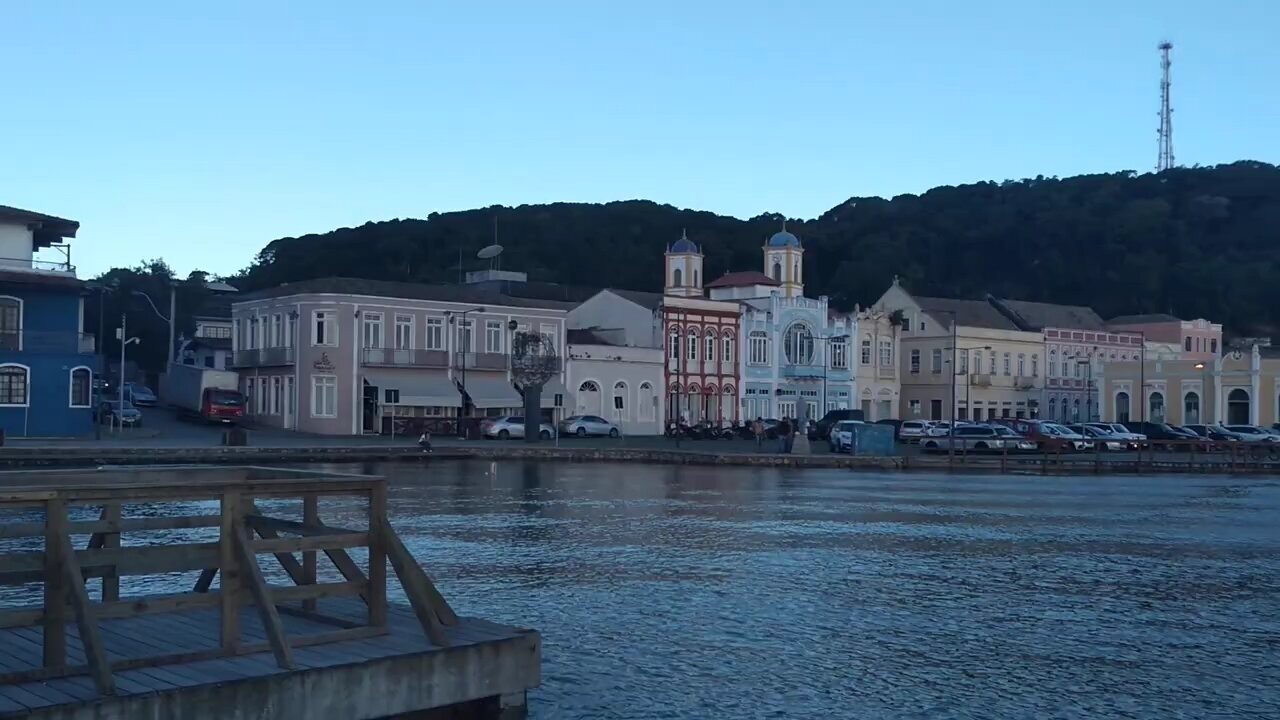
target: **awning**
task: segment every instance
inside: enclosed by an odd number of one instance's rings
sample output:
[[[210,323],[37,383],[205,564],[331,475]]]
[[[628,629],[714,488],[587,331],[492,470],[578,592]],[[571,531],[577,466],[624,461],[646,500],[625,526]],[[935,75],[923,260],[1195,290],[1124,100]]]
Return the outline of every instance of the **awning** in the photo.
[[[559,407],[572,409],[574,405],[573,401],[563,382],[558,378],[552,378],[545,383],[542,388],[540,400],[540,406],[544,409],[549,409]],[[561,403],[558,407],[555,403],[556,395],[561,395]]]
[[[523,400],[512,384],[503,376],[488,376],[477,373],[467,375],[464,388],[476,408],[519,408],[523,406]]]
[[[386,404],[386,390],[397,390],[400,397],[396,405],[411,406],[461,407],[461,396],[453,382],[444,372],[417,371],[397,372],[364,371],[364,378],[367,383],[378,388],[379,403]]]

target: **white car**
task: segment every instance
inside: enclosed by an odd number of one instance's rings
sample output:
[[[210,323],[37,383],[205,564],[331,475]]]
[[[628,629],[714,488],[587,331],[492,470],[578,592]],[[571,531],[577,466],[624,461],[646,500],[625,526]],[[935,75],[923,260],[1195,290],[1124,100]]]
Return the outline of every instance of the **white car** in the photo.
[[[1083,424],[1087,427],[1091,427],[1104,433],[1111,433],[1115,438],[1133,441],[1144,441],[1147,439],[1145,434],[1132,432],[1120,423],[1090,422]]]
[[[908,442],[917,441],[924,436],[931,424],[931,421],[917,420],[908,420],[902,422],[898,429],[897,439],[902,442]]]
[[[620,436],[620,429],[615,425],[602,417],[590,415],[576,415],[565,419],[560,424],[560,431],[562,435],[574,435],[578,437],[597,436],[605,436],[616,438]]]
[[[524,416],[503,416],[496,419],[485,428],[484,432],[485,438],[504,440],[514,438],[525,438]],[[551,439],[556,434],[554,429],[549,423],[540,423],[540,439]]]
[[[829,435],[829,441],[830,451],[834,453],[852,452],[853,438],[853,434],[856,426],[865,425],[864,421],[850,420],[845,420],[837,423],[832,429]]]

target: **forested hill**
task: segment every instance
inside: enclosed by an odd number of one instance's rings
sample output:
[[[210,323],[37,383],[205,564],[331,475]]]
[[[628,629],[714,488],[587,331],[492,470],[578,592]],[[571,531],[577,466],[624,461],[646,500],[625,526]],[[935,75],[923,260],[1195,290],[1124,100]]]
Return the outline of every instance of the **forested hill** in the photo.
[[[1280,167],[1244,160],[1234,164],[1139,175],[1133,172],[970,184],[892,198],[852,198],[815,219],[787,223],[805,244],[807,292],[830,295],[843,307],[874,301],[897,273],[913,292],[974,298],[987,292],[1021,299],[1091,305],[1105,317],[1138,312],[1171,312],[1182,317],[1212,317],[1238,333],[1280,325]],[[478,269],[477,250],[493,242],[496,216],[505,269],[525,270],[535,280],[649,290],[660,289],[664,245],[678,238],[682,229],[704,248],[708,280],[729,270],[761,269],[761,242],[781,226],[781,215],[766,215],[746,220],[641,201],[624,201],[599,205],[563,203],[433,214],[424,220],[394,220],[271,242],[237,281],[247,289],[327,275],[453,283],[462,270]]]

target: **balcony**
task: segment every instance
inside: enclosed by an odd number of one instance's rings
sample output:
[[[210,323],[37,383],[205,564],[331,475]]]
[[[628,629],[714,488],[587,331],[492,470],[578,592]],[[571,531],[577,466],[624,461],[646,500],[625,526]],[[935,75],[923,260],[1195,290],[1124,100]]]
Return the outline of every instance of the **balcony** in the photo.
[[[781,368],[781,374],[783,378],[800,379],[820,379],[824,377],[824,370],[821,366],[809,365],[786,365]]]
[[[293,365],[295,361],[295,349],[291,347],[276,347],[272,348],[244,349],[235,352],[232,365],[238,368],[250,367],[264,367]]]
[[[1024,390],[1036,388],[1036,378],[1029,376],[1014,376],[1014,387]]]
[[[30,257],[20,258],[0,257],[0,271],[8,271],[29,272],[41,274],[64,275],[75,276],[75,266],[66,261],[34,259]]]
[[[362,355],[362,365],[376,367],[406,367],[447,368],[449,364],[447,351],[441,350],[376,348],[364,348]]]
[[[969,382],[971,386],[978,387],[988,387],[992,385],[992,375],[988,374],[971,374]]]
[[[454,356],[454,367],[459,369],[480,370],[507,370],[510,365],[510,356],[504,353],[455,352]]]
[[[61,354],[95,354],[95,336],[91,334],[75,332],[22,330],[20,331],[0,331],[0,350],[23,352]]]

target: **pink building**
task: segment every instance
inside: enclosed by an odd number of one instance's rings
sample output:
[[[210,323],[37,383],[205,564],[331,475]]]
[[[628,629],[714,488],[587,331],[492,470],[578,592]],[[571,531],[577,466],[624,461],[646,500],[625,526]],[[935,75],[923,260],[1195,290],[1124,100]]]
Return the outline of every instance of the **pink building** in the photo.
[[[1106,322],[1110,330],[1140,333],[1147,342],[1174,344],[1182,349],[1181,358],[1187,360],[1208,361],[1218,357],[1222,348],[1222,325],[1204,319],[1184,320],[1168,314],[1143,314],[1116,317]]]

